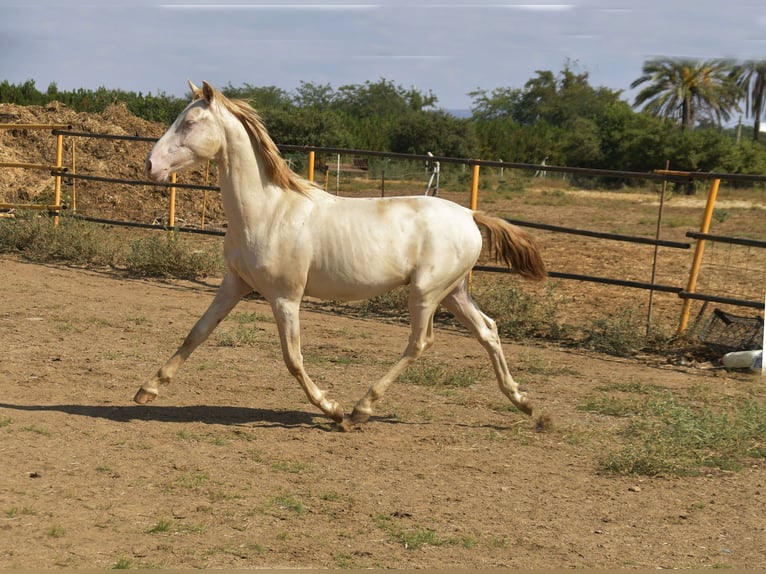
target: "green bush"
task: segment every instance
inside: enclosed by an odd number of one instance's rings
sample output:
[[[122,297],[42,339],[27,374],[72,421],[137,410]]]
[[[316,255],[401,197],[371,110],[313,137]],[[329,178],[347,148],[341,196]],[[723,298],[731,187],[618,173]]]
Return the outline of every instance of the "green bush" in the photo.
[[[30,260],[38,262],[63,262],[74,265],[106,266],[114,263],[119,249],[116,241],[104,226],[96,225],[71,218],[61,217],[58,227],[54,226],[54,221],[52,217],[34,212],[22,212],[12,219],[5,219],[0,222],[0,252],[15,252]]]
[[[129,252],[126,256],[126,268],[130,274],[146,277],[174,277],[184,279],[196,279],[207,276],[219,274],[223,271],[223,263],[218,246],[206,246],[202,249],[191,250],[188,243],[176,233],[169,235],[153,235],[136,241],[131,244]]]
[[[556,283],[551,281],[547,282],[542,294],[529,292],[520,287],[516,279],[504,277],[496,280],[490,279],[474,282],[473,296],[482,311],[496,321],[499,334],[503,337],[516,339],[535,338],[555,339],[564,336],[568,329],[557,320],[556,313],[557,306]]]
[[[33,212],[22,212],[14,218],[0,220],[0,253],[16,253],[29,260],[37,262],[56,262],[80,266],[101,267],[105,266],[124,267],[128,273],[144,277],[174,277],[186,279],[196,279],[212,275],[220,275],[224,268],[219,241],[208,241],[201,248],[195,247],[189,239],[176,234],[171,235],[160,232],[136,240],[126,246],[113,228],[69,217],[61,217],[57,227],[52,217]]]

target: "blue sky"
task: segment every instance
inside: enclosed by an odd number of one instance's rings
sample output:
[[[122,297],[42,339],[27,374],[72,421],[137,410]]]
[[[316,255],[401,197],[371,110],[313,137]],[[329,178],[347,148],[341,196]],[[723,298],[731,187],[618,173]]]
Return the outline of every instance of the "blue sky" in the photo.
[[[208,81],[217,86],[276,86],[292,92],[302,81],[339,87],[384,78],[404,87],[434,92],[442,108],[459,109],[472,105],[468,93],[476,89],[519,88],[539,70],[560,71],[567,61],[578,71],[588,71],[592,85],[624,90],[630,100],[629,84],[640,75],[643,61],[656,56],[707,58],[766,59],[766,3],[762,0],[640,0],[576,0],[566,3],[484,1],[354,0],[322,1],[232,0],[225,2],[186,0],[0,0],[0,80],[18,83],[32,79],[42,91],[53,81],[61,90],[103,87],[184,96],[187,79]]]

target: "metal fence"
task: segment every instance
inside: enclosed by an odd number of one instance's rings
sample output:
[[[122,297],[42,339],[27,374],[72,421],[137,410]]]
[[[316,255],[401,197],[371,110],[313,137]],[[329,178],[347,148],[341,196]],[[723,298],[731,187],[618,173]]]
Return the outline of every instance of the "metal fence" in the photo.
[[[342,148],[284,145],[279,148],[299,169],[304,157],[307,178],[314,181],[317,168],[324,173],[324,186],[331,187],[333,171],[336,184],[343,173],[353,173],[358,177],[370,177],[370,173],[381,182],[381,195],[385,195],[386,172],[393,173],[389,165],[395,162],[403,163],[418,171],[432,175],[425,193],[438,191],[432,188],[434,174],[438,176],[440,166],[458,166],[470,186],[468,207],[478,209],[480,173],[482,168],[585,177],[597,177],[660,182],[664,189],[669,182],[686,183],[699,180],[711,182],[698,232],[686,233],[693,242],[659,240],[659,225],[656,238],[638,237],[517,220],[508,220],[517,225],[559,233],[585,236],[601,240],[637,243],[655,246],[653,268],[656,264],[657,247],[686,250],[694,247],[694,255],[686,285],[668,285],[655,283],[654,272],[650,281],[638,281],[573,273],[563,270],[551,270],[549,276],[566,280],[597,283],[653,292],[675,293],[684,302],[678,331],[683,332],[687,328],[691,301],[697,300],[758,309],[763,309],[763,301],[698,292],[697,283],[706,243],[724,243],[748,246],[755,249],[766,249],[766,242],[747,238],[712,235],[709,231],[719,185],[722,180],[757,184],[766,182],[766,176],[717,173],[692,173],[658,169],[652,173],[581,168],[539,164],[521,163],[382,152]],[[62,152],[62,138],[93,138],[153,142],[157,138],[77,132],[66,126],[0,125],[0,129],[50,129],[56,140],[57,160],[54,166],[0,163],[0,168],[48,169],[57,182],[54,205],[0,205],[0,209],[12,207],[50,210],[57,218],[64,211],[61,202],[61,180],[101,182],[131,186],[135,185],[167,188],[169,192],[167,225],[91,217],[76,214],[76,206],[71,210],[75,216],[98,223],[222,236],[225,231],[218,229],[206,229],[204,225],[204,201],[201,227],[180,226],[175,223],[175,196],[178,189],[194,189],[206,193],[220,191],[217,186],[197,183],[184,184],[177,181],[174,173],[170,183],[160,183],[139,179],[122,179],[99,175],[77,173],[72,145],[72,167],[64,167]],[[477,266],[477,271],[508,272],[503,267]]]

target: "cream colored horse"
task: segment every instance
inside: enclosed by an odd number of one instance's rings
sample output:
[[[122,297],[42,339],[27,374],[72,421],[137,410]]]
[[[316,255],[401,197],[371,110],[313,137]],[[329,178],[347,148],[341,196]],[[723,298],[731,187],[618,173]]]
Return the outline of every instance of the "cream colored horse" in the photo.
[[[134,396],[136,403],[146,403],[158,396],[160,384],[170,382],[182,364],[244,296],[255,289],[270,303],[278,326],[284,360],[290,373],[297,379],[311,402],[345,429],[351,427],[340,404],[318,388],[305,371],[300,346],[299,310],[303,295],[334,300],[359,300],[379,295],[401,285],[409,285],[410,339],[401,359],[356,403],[350,418],[351,423],[367,422],[375,403],[398,376],[433,343],[433,316],[440,302],[471,331],[488,352],[501,390],[521,410],[531,415],[531,406],[509,372],[494,321],[479,310],[468,293],[467,276],[480,255],[483,239],[478,225],[486,228],[491,248],[507,265],[526,278],[541,280],[547,275],[538,250],[524,231],[504,221],[435,197],[419,196],[373,199],[345,198],[329,195],[289,169],[257,114],[245,103],[229,99],[205,82],[200,89],[191,84],[193,100],[151,150],[145,166],[151,180],[163,181],[170,174],[206,160],[215,160],[220,168],[220,185],[228,226],[223,248],[228,271],[211,305],[193,327],[178,350]]]

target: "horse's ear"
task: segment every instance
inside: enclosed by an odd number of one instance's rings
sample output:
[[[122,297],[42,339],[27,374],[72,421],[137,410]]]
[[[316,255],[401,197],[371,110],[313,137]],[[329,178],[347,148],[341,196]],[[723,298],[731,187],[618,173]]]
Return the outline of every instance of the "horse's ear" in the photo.
[[[188,84],[192,94],[192,99],[195,100],[199,99],[203,97],[202,90],[195,85],[191,80],[188,80]]]
[[[215,96],[215,89],[207,82],[203,80],[203,85],[202,92],[205,100],[209,103],[211,103]]]

